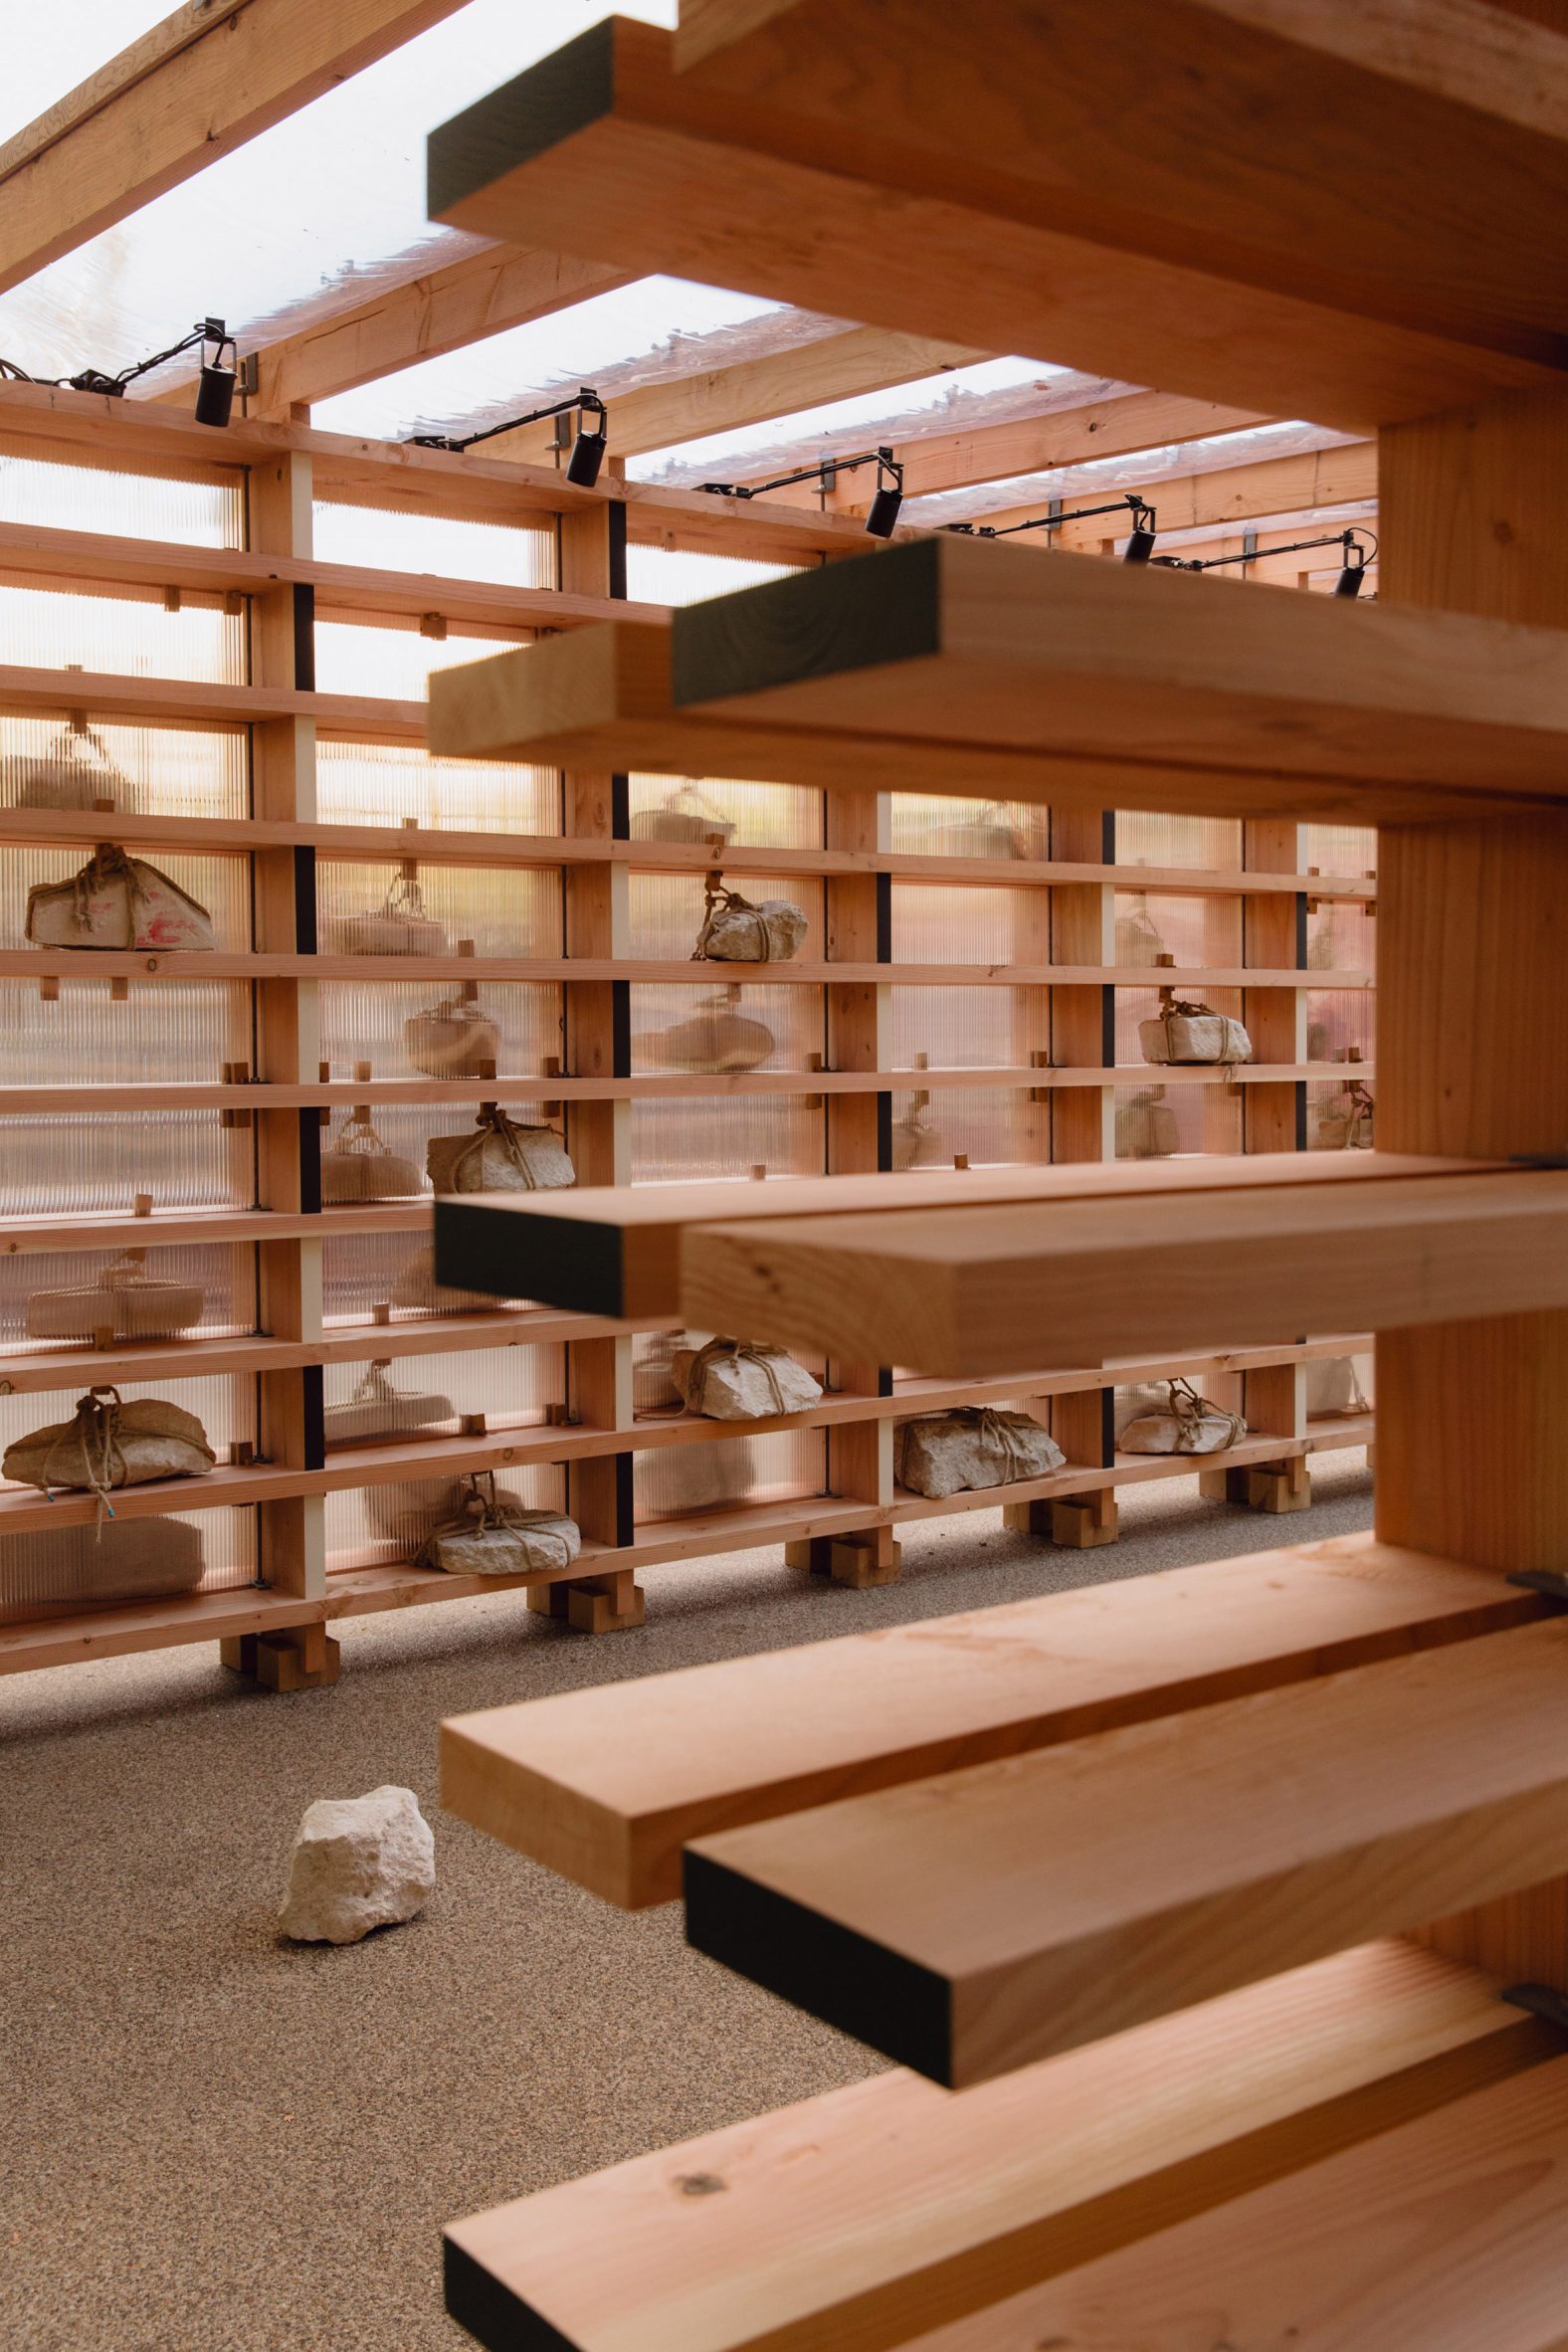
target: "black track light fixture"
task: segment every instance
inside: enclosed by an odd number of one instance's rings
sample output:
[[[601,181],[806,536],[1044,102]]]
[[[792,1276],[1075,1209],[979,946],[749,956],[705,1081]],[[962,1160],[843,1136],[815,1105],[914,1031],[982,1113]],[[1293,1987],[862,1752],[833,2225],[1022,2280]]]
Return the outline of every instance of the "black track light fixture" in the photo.
[[[575,432],[558,428],[557,447],[570,447],[564,477],[576,487],[588,489],[596,486],[607,449],[608,423],[606,406],[600,394],[584,385],[573,395],[464,437],[422,433],[411,437],[414,445],[460,454],[479,444],[522,426],[554,418],[563,420],[576,414]]]
[[[223,319],[208,317],[197,322],[190,332],[168,348],[110,374],[91,367],[65,378],[38,379],[10,361],[0,360],[0,378],[23,382],[42,382],[111,398],[123,398],[128,384],[181,353],[200,346],[202,354],[198,373],[194,414],[197,422],[220,429],[230,423],[238,370],[236,347]]]
[[[940,526],[950,532],[992,539],[1038,529],[1054,530],[1071,521],[1112,513],[1130,512],[1131,527],[1122,560],[1131,563],[1148,563],[1156,541],[1157,513],[1138,493],[1129,493],[1122,497],[1096,506],[1065,512],[1056,500],[1046,515],[1007,525],[961,522]]]
[[[1261,555],[1280,554],[1337,545],[1343,550],[1343,560],[1332,591],[1333,596],[1353,598],[1361,593],[1368,564],[1376,556],[1378,541],[1374,535],[1349,528],[1341,532],[1312,537],[1275,548],[1260,549],[1254,544],[1234,555],[1187,561],[1178,557],[1155,557],[1156,565],[1199,572],[1258,560]]]
[[[903,498],[904,467],[889,445],[884,446],[847,458],[828,457],[806,467],[762,483],[749,485],[708,482],[698,486],[704,493],[748,499],[763,495],[770,491],[816,479],[825,497],[834,489],[838,472],[851,472],[874,463],[878,470],[878,486],[867,511],[865,527],[870,535],[887,539],[896,525]]]

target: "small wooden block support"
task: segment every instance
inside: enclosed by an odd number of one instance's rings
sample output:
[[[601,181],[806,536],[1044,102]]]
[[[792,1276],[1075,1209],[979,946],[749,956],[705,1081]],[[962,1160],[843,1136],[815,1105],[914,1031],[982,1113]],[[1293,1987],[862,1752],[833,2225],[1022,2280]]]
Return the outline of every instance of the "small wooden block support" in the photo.
[[[310,1625],[268,1634],[225,1637],[219,1643],[222,1666],[251,1677],[267,1688],[284,1693],[308,1688],[326,1687],[336,1682],[340,1672],[340,1643],[328,1636],[323,1625]]]
[[[577,1632],[597,1634],[640,1627],[645,1621],[645,1595],[629,1568],[594,1578],[558,1581],[552,1584],[527,1588],[527,1605],[532,1611],[565,1621]]]
[[[901,1549],[890,1528],[882,1527],[864,1532],[829,1539],[827,1572],[834,1582],[855,1589],[866,1589],[897,1582],[901,1574]]]
[[[1305,1456],[1294,1456],[1277,1465],[1250,1465],[1206,1470],[1199,1473],[1200,1492],[1207,1498],[1274,1514],[1304,1510],[1311,1505],[1311,1481]]]
[[[787,1567],[820,1575],[831,1574],[831,1556],[834,1540],[830,1535],[789,1540],[784,1547],[784,1556]]]
[[[1004,1525],[1009,1531],[1042,1537],[1069,1548],[1095,1548],[1118,1540],[1119,1527],[1117,1503],[1113,1489],[1105,1487],[1078,1496],[1059,1498],[1042,1497],[1003,1506]]]

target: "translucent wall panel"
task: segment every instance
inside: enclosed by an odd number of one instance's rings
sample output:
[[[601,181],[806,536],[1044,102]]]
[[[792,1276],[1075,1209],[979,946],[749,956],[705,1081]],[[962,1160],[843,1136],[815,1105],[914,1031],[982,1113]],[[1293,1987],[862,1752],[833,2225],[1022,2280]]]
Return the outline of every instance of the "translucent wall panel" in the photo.
[[[108,1522],[99,1530],[90,1525],[0,1537],[0,1622],[24,1621],[100,1605],[185,1593],[240,1588],[256,1583],[258,1570],[257,1513],[253,1507],[221,1508]]]
[[[556,588],[556,534],[551,520],[502,524],[321,501],[313,510],[313,552],[322,561],[529,588]]]
[[[1375,1140],[1375,1085],[1356,1079],[1353,1070],[1347,1068],[1343,1081],[1309,1081],[1307,1088],[1307,1148],[1334,1150],[1371,1148]]]
[[[563,951],[563,885],[559,869],[445,867],[426,863],[408,882],[392,863],[364,864],[322,860],[317,865],[318,941],[322,954],[405,952],[433,957],[457,954],[467,939],[478,956],[558,957]],[[366,925],[385,910],[398,919],[391,930]],[[418,929],[411,917],[439,925],[439,934]]]
[[[903,883],[895,881],[891,886],[891,958],[895,963],[916,962],[999,964],[1048,961],[1049,897],[1045,889],[1004,889],[989,885]]]
[[[704,919],[704,884],[698,875],[633,873],[629,878],[630,953],[653,959],[689,959]],[[809,926],[791,961],[811,962],[823,956],[823,886],[819,878],[767,876],[738,869],[724,871],[724,884],[755,904],[765,899],[786,899],[806,912]],[[703,967],[722,980],[724,965],[714,962]]]
[[[1374,1354],[1370,1348],[1349,1357],[1311,1359],[1303,1366],[1307,1424],[1320,1436],[1330,1434],[1334,1423],[1370,1410],[1374,1399]]]
[[[417,1025],[425,1015],[458,1002],[460,984],[429,981],[321,982],[320,987],[320,1047],[333,1080],[352,1080],[357,1063],[368,1062],[376,1078],[466,1077],[464,1068],[430,1069],[422,1066],[435,1058]],[[485,1058],[493,1057],[499,1077],[522,1077],[542,1072],[545,1057],[562,1053],[562,992],[551,983],[484,982],[474,1009],[494,1027],[495,1042],[486,1032]],[[471,1118],[462,1103],[449,1103],[436,1112],[437,1132]],[[377,1109],[377,1123],[394,1114],[388,1105]]]
[[[1307,1056],[1310,1061],[1344,1062],[1354,1058],[1371,1062],[1375,1052],[1375,998],[1369,989],[1307,990],[1306,994]]]
[[[319,621],[315,630],[316,683],[319,691],[425,701],[431,673],[516,650],[515,638],[488,638],[454,634],[443,640],[424,637],[415,626],[406,627]]]
[[[825,1120],[821,1109],[809,1109],[803,1096],[759,1096],[727,1101],[710,1097],[660,1097],[632,1102],[632,1169],[634,1182],[751,1178],[758,1166],[773,1176],[822,1174],[826,1172]]]
[[[558,771],[505,762],[434,758],[417,746],[317,740],[317,813],[322,822],[388,826],[414,822],[424,827],[522,834],[559,834],[561,830],[561,781]]]
[[[1114,991],[1116,1060],[1118,1066],[1134,1065],[1157,1069],[1158,1065],[1146,1064],[1140,1037],[1141,1024],[1158,1020],[1161,1008],[1158,987],[1147,988],[1119,988]],[[1238,989],[1207,988],[1201,1000],[1215,1012],[1241,1019],[1243,1014],[1243,992]],[[1172,1094],[1181,1089],[1172,1086]]]
[[[1155,813],[1118,811],[1115,816],[1115,856],[1117,864],[1208,869],[1240,868],[1243,861],[1243,827],[1240,819]]]
[[[806,1429],[749,1437],[735,1436],[641,1451],[634,1455],[634,1508],[640,1526],[749,1504],[817,1495],[826,1490],[826,1440],[822,1430]]]
[[[98,1250],[54,1253],[0,1254],[0,1348],[7,1352],[81,1348],[84,1386],[92,1380],[92,1331],[112,1321],[116,1338],[234,1335],[256,1329],[255,1252],[247,1247],[211,1244],[153,1247],[129,1254]],[[106,1285],[103,1277],[111,1267],[116,1271]]]
[[[438,1287],[434,1280],[432,1243],[418,1234],[333,1235],[328,1227],[322,1242],[323,1296],[325,1319],[332,1325],[365,1323],[375,1320],[402,1323],[469,1312],[486,1312],[522,1302]]]
[[[379,1104],[371,1106],[371,1145],[363,1142],[365,1130],[354,1123],[351,1111],[334,1112],[330,1128],[322,1128],[322,1196],[324,1207],[351,1206],[366,1200],[415,1198],[432,1192],[427,1170],[427,1150],[432,1137],[478,1137],[475,1114],[462,1102],[440,1104]],[[518,1125],[545,1123],[540,1103],[507,1102],[506,1114]]]
[[[1153,1071],[1146,1081],[1114,1087],[1115,1143],[1117,1158],[1145,1158],[1209,1152],[1236,1153],[1244,1149],[1245,1089],[1221,1082],[1163,1084]]]
[[[632,1065],[634,1073],[809,1070],[809,1055],[824,1051],[824,1017],[820,991],[808,986],[704,984],[689,986],[633,984],[631,991]],[[704,967],[719,975],[723,966]]]
[[[137,1193],[151,1193],[156,1209],[254,1207],[256,1195],[252,1130],[223,1129],[218,1110],[147,1113],[79,1113],[53,1118],[38,1114],[9,1114],[0,1121],[0,1216],[129,1215]]]
[[[1375,829],[1328,823],[1311,823],[1303,828],[1306,869],[1326,875],[1359,878],[1373,873],[1377,865],[1377,838]]]
[[[905,1070],[922,1067],[917,1058],[923,1054],[930,1069],[1029,1068],[1033,1050],[1044,1047],[1048,1034],[1047,992],[1042,988],[957,987],[953,988],[899,986],[890,989],[893,1068]]]
[[[1173,955],[1179,967],[1190,969],[1240,964],[1243,954],[1243,902],[1240,896],[1206,897],[1178,893],[1136,890],[1115,892],[1113,954],[1117,967],[1154,966],[1162,954]]]
[[[460,1515],[467,1489],[464,1479],[449,1475],[430,1479],[389,1482],[363,1488],[332,1490],[325,1496],[325,1529],[329,1568],[342,1569],[365,1564],[389,1564],[412,1558],[434,1527]],[[496,1496],[527,1508],[565,1510],[567,1478],[563,1467],[543,1464],[504,1469],[495,1475]]]
[[[490,1429],[534,1426],[546,1422],[548,1406],[563,1403],[566,1395],[565,1350],[558,1345],[485,1348],[390,1360],[381,1368],[367,1363],[328,1364],[324,1372],[327,1448],[354,1447],[413,1438],[459,1434],[463,1415],[484,1413]]]
[[[891,1094],[894,1166],[949,1167],[956,1157],[967,1156],[971,1167],[1041,1162],[1049,1158],[1049,1110],[1028,1100],[1028,1088],[962,1088],[934,1089],[927,1105],[919,1106],[914,1090],[896,1090]]]
[[[987,802],[953,796],[895,793],[890,796],[891,829],[890,846],[896,853],[954,858],[1044,859],[1049,856],[1049,810],[1035,804]]]
[[[172,614],[158,601],[0,586],[0,639],[12,664],[56,670],[72,666],[92,672],[170,679],[243,682],[246,674],[246,623],[242,616],[229,616],[218,606],[189,605]]]
[[[246,953],[252,944],[250,863],[240,856],[188,856],[160,851],[148,863],[206,910],[214,925],[216,950],[227,953]],[[35,887],[72,882],[92,861],[93,852],[86,844],[65,848],[31,844],[13,849],[0,849],[0,946],[24,948],[29,891]],[[184,952],[181,969],[190,968],[200,986],[201,949]]]
[[[786,576],[805,567],[773,564],[741,558],[670,549],[633,542],[627,549],[627,592],[630,599],[683,607]]]
[[[48,717],[0,717],[0,806],[83,810],[107,801],[119,813],[241,818],[249,812],[247,737],[243,732],[147,727],[104,720],[77,727],[63,715]],[[167,864],[161,852],[152,862]]]
[[[629,779],[632,837],[633,841],[682,842],[706,841],[715,833],[745,846],[821,847],[824,833],[824,794],[806,787],[705,778],[676,781],[666,776],[634,774]]]
[[[0,455],[0,520],[211,547],[240,548],[245,544],[244,474],[238,467],[220,483],[189,482],[117,473],[96,467],[52,463]]]
[[[235,1441],[256,1442],[256,1382],[248,1377],[206,1377],[149,1383],[116,1382],[122,1405],[154,1398],[171,1403],[200,1420],[208,1443],[222,1462]],[[79,1398],[91,1388],[91,1359],[87,1359],[82,1389],[0,1396],[0,1453],[39,1428],[69,1423]],[[5,1492],[19,1491],[17,1480],[4,1481]],[[176,1481],[167,1481],[167,1490],[173,1493]]]

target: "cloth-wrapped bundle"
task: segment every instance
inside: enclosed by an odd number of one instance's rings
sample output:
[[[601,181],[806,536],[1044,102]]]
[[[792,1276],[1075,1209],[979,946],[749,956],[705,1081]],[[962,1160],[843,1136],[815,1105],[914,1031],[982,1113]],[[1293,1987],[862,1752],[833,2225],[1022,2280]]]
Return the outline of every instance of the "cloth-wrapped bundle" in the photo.
[[[1138,1090],[1115,1111],[1115,1149],[1117,1158],[1144,1159],[1175,1154],[1178,1144],[1178,1129],[1174,1110],[1160,1098],[1162,1089],[1145,1088]]]
[[[199,1419],[165,1399],[146,1399],[124,1404],[113,1386],[96,1386],[80,1399],[71,1421],[38,1429],[9,1446],[0,1465],[0,1476],[46,1490],[87,1490],[103,1499],[111,1489],[178,1476],[202,1474],[214,1469],[216,1458]]]
[[[720,960],[756,963],[786,961],[793,957],[810,925],[805,910],[788,900],[768,899],[754,904],[737,891],[727,888],[715,875],[706,881],[706,911],[693,953],[693,960]]]
[[[1153,966],[1166,951],[1165,940],[1148,909],[1146,892],[1137,891],[1128,911],[1116,917],[1114,928],[1114,963],[1120,967]]]
[[[22,808],[83,811],[112,808],[118,812],[134,812],[135,789],[110,756],[100,738],[91,728],[75,727],[61,730],[41,756],[16,755],[0,762],[0,802]]]
[[[145,1251],[129,1250],[111,1262],[94,1283],[33,1292],[27,1298],[24,1313],[26,1335],[36,1338],[93,1338],[106,1332],[115,1338],[145,1338],[171,1336],[200,1322],[206,1297],[201,1284],[156,1279],[144,1272]]]
[[[359,1108],[347,1119],[320,1161],[321,1196],[323,1203],[332,1204],[400,1198],[420,1193],[422,1188],[415,1164],[390,1151],[371,1124],[367,1109]]]
[[[427,1171],[437,1194],[527,1191],[566,1188],[576,1183],[576,1172],[556,1129],[547,1125],[528,1125],[513,1121],[496,1104],[482,1104],[474,1131],[431,1137],[427,1149]]]
[[[1235,1065],[1252,1059],[1252,1041],[1242,1021],[1215,1012],[1205,1004],[1172,999],[1163,1002],[1158,1017],[1139,1023],[1140,1050],[1146,1062],[1162,1066],[1185,1065]]]
[[[1304,1367],[1305,1410],[1308,1418],[1360,1414],[1370,1411],[1369,1402],[1362,1391],[1353,1358],[1344,1356],[1309,1360]]]
[[[686,1443],[648,1450],[636,1458],[634,1505],[639,1519],[656,1520],[729,1508],[743,1502],[755,1483],[755,1461],[753,1443],[742,1436]]]
[[[180,1519],[162,1515],[151,1518],[104,1522],[96,1528],[71,1526],[7,1538],[0,1567],[0,1606],[12,1601],[60,1603],[120,1601],[192,1591],[200,1584],[205,1566],[201,1528]]]
[[[695,1013],[662,1031],[643,1034],[639,1041],[653,1061],[663,1069],[706,1073],[730,1073],[757,1070],[774,1050],[776,1040],[765,1025],[736,1011],[740,991],[735,987],[708,998]]]
[[[978,813],[958,820],[948,829],[952,847],[945,854],[955,858],[1018,859],[1024,852],[1017,830],[1008,818],[1003,804],[994,802],[982,807]]]
[[[390,1359],[374,1361],[362,1376],[347,1401],[324,1409],[325,1444],[342,1446],[385,1435],[429,1429],[456,1418],[451,1398],[438,1392],[398,1391],[386,1377]]]
[[[985,1407],[965,1407],[901,1422],[894,1431],[894,1467],[896,1478],[908,1490],[936,1499],[958,1491],[1001,1485],[1049,1474],[1064,1467],[1066,1456],[1047,1431],[1027,1414]]]
[[[448,935],[443,925],[427,914],[418,878],[404,873],[393,882],[379,910],[339,918],[327,928],[328,951],[360,955],[393,955],[444,956],[448,951]]]
[[[685,1408],[685,1395],[676,1378],[676,1357],[685,1344],[685,1333],[659,1332],[650,1336],[642,1352],[634,1356],[632,1371],[633,1410],[635,1414],[674,1413]]]
[[[1123,1452],[1142,1455],[1205,1455],[1227,1450],[1248,1434],[1245,1419],[1205,1399],[1186,1380],[1174,1379],[1166,1383],[1167,1403],[1130,1421],[1119,1434],[1118,1445]]]
[[[716,840],[726,845],[735,831],[734,825],[717,810],[693,780],[686,780],[656,809],[640,811],[631,821],[632,839],[668,843],[698,843]]]
[[[893,1122],[891,1131],[892,1167],[894,1171],[951,1165],[953,1155],[939,1129],[932,1123],[923,1100],[918,1100],[909,1112]]]
[[[409,1018],[404,1025],[405,1046],[412,1068],[426,1075],[443,1078],[482,1077],[494,1072],[500,1051],[500,1034],[494,1022],[470,1000],[456,995]]]
[[[209,911],[154,866],[111,844],[98,844],[92,859],[69,882],[33,884],[28,895],[24,937],[37,946],[97,950],[212,951],[217,943]]]
[[[698,1349],[677,1348],[673,1364],[674,1379],[691,1413],[722,1421],[743,1421],[802,1411],[822,1397],[821,1384],[784,1350],[717,1337]]]
[[[1373,1143],[1374,1100],[1363,1080],[1349,1080],[1344,1087],[1321,1104],[1317,1114],[1318,1146],[1330,1149],[1370,1149]]]
[[[563,1571],[580,1555],[581,1533],[573,1519],[558,1512],[525,1508],[512,1494],[496,1491],[492,1472],[468,1479],[459,1511],[432,1530],[420,1548],[417,1563],[457,1574],[488,1576],[517,1576]]]

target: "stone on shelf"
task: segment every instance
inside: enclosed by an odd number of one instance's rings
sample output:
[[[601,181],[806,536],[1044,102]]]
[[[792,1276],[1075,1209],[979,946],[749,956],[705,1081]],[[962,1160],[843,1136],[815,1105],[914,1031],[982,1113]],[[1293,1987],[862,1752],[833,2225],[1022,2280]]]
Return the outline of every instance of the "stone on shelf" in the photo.
[[[357,1799],[315,1800],[304,1812],[292,1853],[287,1893],[280,1917],[283,1933],[295,1940],[344,1944],[359,1940],[376,1927],[412,1919],[435,1889],[435,1841],[412,1790],[386,1784]]]

